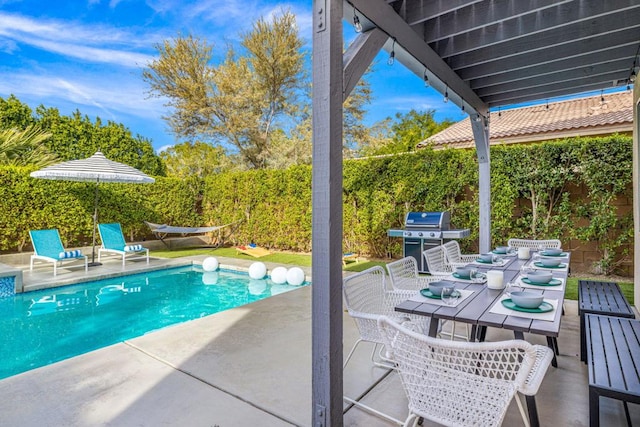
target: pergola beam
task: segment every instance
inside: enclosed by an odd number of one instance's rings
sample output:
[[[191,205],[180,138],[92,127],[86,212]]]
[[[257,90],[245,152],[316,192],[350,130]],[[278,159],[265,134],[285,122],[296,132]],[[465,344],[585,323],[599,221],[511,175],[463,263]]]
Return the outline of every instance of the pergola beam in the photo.
[[[365,33],[359,34],[355,40],[348,48],[344,55],[343,100],[346,100],[351,92],[374,59],[384,45],[388,38],[386,34],[377,28],[375,28]]]
[[[378,28],[391,37],[395,38],[398,49],[403,49],[410,57],[415,59],[427,68],[433,76],[441,82],[437,88],[444,94],[444,86],[448,87],[449,91],[455,93],[468,105],[474,110],[484,115],[488,115],[488,107],[469,87],[424,41],[388,4],[381,0],[350,0],[351,4],[370,21],[375,24]],[[396,54],[396,60],[403,62],[403,56]],[[422,79],[422,72],[418,75]],[[433,87],[437,85],[432,82]]]

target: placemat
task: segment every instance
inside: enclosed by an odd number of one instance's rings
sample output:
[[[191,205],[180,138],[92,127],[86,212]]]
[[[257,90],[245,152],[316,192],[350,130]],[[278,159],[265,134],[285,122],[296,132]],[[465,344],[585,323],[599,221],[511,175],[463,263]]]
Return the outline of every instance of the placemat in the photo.
[[[509,297],[505,295],[502,295],[489,311],[491,313],[512,316],[527,318],[538,320],[549,321],[553,321],[555,317],[557,309],[558,301],[557,299],[544,299],[544,301],[552,305],[554,309],[551,311],[544,313],[533,313],[521,312],[509,309],[503,306],[501,301]]]
[[[486,274],[482,272],[482,278],[477,280],[478,281],[474,281],[470,279],[466,279],[454,276],[453,272],[445,279],[447,280],[460,282],[467,283],[483,284],[487,282]]]
[[[408,299],[409,301],[423,303],[427,303],[435,305],[442,306],[457,307],[463,301],[475,292],[473,291],[461,289],[455,289],[462,295],[457,300],[454,305],[448,305],[444,303],[441,299],[430,298],[422,296],[419,292],[414,296]]]
[[[491,267],[504,267],[508,262],[509,261],[502,259],[504,260],[500,263],[485,263],[477,261],[477,260],[472,262],[471,264],[476,266]],[[557,270],[561,270],[563,269],[559,269]]]

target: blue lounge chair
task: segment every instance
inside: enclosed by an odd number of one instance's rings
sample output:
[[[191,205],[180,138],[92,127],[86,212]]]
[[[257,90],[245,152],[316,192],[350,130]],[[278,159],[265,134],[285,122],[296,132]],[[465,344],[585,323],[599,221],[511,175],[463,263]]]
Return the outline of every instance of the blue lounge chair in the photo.
[[[85,269],[85,273],[88,269],[88,265],[87,256],[83,255],[80,250],[66,251],[61,241],[59,233],[57,229],[48,229],[46,230],[30,230],[29,233],[34,249],[34,254],[30,259],[30,271],[33,271],[33,265],[35,260],[39,260],[53,263],[53,270],[54,276],[56,276],[58,263],[62,264],[63,260],[71,260],[84,259]]]
[[[115,253],[122,256],[122,265],[124,269],[126,256],[131,254],[146,253],[146,263],[149,264],[149,250],[141,245],[127,245],[124,238],[121,227],[119,223],[107,223],[105,224],[98,224],[98,229],[102,243],[102,247],[98,250],[98,262],[100,262],[102,252],[108,252]]]

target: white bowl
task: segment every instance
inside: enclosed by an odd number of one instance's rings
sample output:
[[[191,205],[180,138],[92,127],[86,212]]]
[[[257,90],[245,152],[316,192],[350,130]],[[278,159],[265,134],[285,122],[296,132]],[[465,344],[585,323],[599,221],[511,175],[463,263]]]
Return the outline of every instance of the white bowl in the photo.
[[[549,257],[541,257],[540,261],[543,266],[548,267],[556,267],[560,265],[562,261],[562,259]]]
[[[543,296],[539,294],[531,292],[525,291],[514,291],[516,292],[511,292],[510,296],[513,303],[519,307],[532,309],[537,308],[542,304],[543,300]]]
[[[554,248],[544,248],[542,252],[547,255],[556,256],[560,255],[562,253],[562,249]]]
[[[545,284],[550,282],[552,278],[552,274],[551,272],[543,271],[533,271],[528,273],[527,274],[527,278],[531,283],[536,284]]]
[[[478,258],[480,261],[488,263],[488,262],[492,262],[493,256],[493,254],[480,254]]]
[[[459,278],[466,279],[470,279],[470,274],[472,269],[467,267],[457,267],[456,269],[456,273]]]
[[[429,292],[430,290],[433,295],[441,295],[443,287],[452,286],[452,284],[450,283],[445,282],[441,281],[437,281],[435,282],[430,282],[428,285]]]

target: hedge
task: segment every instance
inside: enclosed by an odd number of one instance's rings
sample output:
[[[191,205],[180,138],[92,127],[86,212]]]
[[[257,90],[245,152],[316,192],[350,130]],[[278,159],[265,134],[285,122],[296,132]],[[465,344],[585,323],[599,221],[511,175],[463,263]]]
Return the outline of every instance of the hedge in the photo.
[[[601,138],[577,138],[527,145],[491,146],[492,202],[492,240],[504,243],[509,237],[574,239],[584,242],[597,242],[602,257],[597,266],[604,273],[612,272],[628,254],[633,234],[632,212],[618,211],[616,206],[632,198],[632,138],[627,136],[615,135]],[[100,184],[99,221],[119,221],[131,240],[149,237],[149,232],[142,220],[183,226],[218,225],[243,220],[229,237],[231,243],[251,241],[274,249],[307,252],[311,250],[311,166],[295,166],[285,170],[260,170],[226,173],[200,179],[184,180],[158,177],[154,185]],[[378,257],[401,253],[401,240],[386,238],[387,229],[402,227],[406,211],[449,211],[455,228],[471,228],[473,238],[464,240],[465,250],[477,250],[478,222],[478,167],[474,150],[432,150],[427,148],[414,153],[345,161],[343,189],[344,207],[344,249]],[[27,168],[0,167],[0,212],[3,228],[0,238],[0,251],[21,251],[29,248],[28,229],[59,228],[66,246],[90,244],[94,190],[94,184],[32,179]]]

